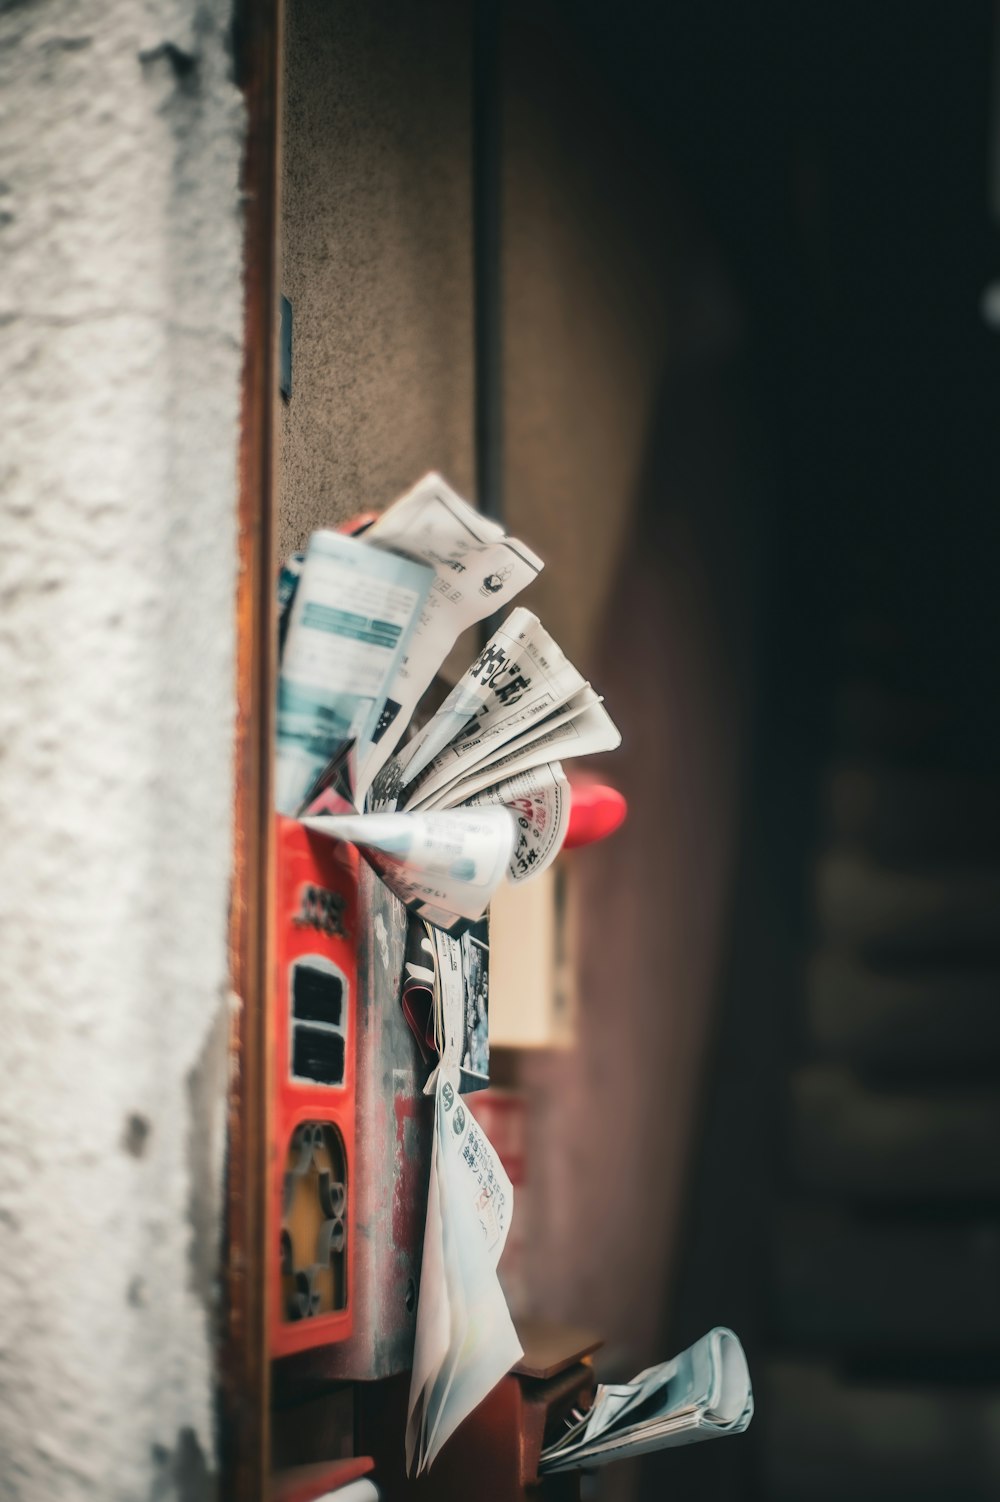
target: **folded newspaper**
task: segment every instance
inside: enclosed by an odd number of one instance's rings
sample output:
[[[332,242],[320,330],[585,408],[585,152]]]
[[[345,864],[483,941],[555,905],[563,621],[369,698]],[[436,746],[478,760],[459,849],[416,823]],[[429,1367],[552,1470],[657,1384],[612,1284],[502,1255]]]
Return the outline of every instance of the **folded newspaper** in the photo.
[[[655,1450],[743,1432],[749,1425],[754,1409],[748,1362],[738,1337],[729,1329],[717,1326],[676,1358],[642,1372],[628,1384],[599,1386],[593,1407],[541,1453],[539,1474],[592,1467]]]
[[[429,1467],[450,1435],[523,1354],[496,1273],[513,1215],[513,1189],[502,1164],[460,1093],[476,1066],[470,1057],[466,1005],[469,965],[476,966],[468,935],[461,944],[433,930],[423,948],[436,967],[433,1019],[434,1044],[440,1060],[425,1089],[434,1096],[434,1133],[406,1436],[406,1461],[409,1474],[418,1474]],[[432,968],[408,964],[410,980],[427,980]]]
[[[425,812],[447,808],[500,806],[508,808],[516,823],[516,839],[507,875],[514,883],[541,872],[555,859],[565,836],[571,803],[561,759],[612,750],[620,743],[620,735],[601,700],[530,611],[519,607],[510,614],[435,714],[383,768],[372,785],[369,802],[373,808]]]
[[[357,814],[304,817],[301,822],[312,831],[356,844],[391,891],[416,915],[445,930],[459,930],[482,917],[495,890],[505,875],[515,843],[515,821],[506,808],[485,808],[417,814]]]
[[[444,1035],[446,1015],[453,1034],[449,1054],[460,1059],[460,1087],[463,1094],[489,1087],[488,991],[489,987],[489,923],[485,918],[456,939],[431,925],[410,924],[401,1005],[426,1063],[437,1062],[440,1056],[440,1041]]]
[[[571,801],[562,760],[614,749],[621,739],[601,700],[530,610],[514,608],[434,716],[396,752],[419,702],[460,633],[504,605],[538,574],[542,561],[458,497],[438,475],[428,475],[358,538],[320,531],[284,568],[279,587],[283,647],[280,664],[276,777],[278,811],[300,817],[316,831],[352,841],[413,913],[455,935],[481,916],[503,876],[516,883],[542,872],[559,854],[567,828]]]
[[[462,632],[505,607],[541,571],[543,561],[522,543],[507,536],[503,528],[468,505],[437,474],[430,474],[380,516],[363,538],[369,546],[390,551],[433,569],[435,576],[412,635],[388,685],[382,731],[360,761],[357,795],[362,800],[376,773],[395,748],[409,724],[419,700]]]

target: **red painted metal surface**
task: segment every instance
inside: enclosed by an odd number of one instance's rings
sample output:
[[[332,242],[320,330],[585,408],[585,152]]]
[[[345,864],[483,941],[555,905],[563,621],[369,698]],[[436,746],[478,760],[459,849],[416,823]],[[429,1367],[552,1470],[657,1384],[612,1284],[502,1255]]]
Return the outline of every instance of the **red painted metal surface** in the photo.
[[[312,834],[294,820],[278,819],[275,946],[276,960],[273,994],[274,1024],[272,1140],[270,1146],[271,1237],[274,1246],[270,1306],[271,1352],[277,1357],[341,1342],[352,1334],[356,1296],[353,1275],[357,1187],[355,1139],[357,1014],[358,855],[353,847]],[[280,1249],[289,1151],[295,1132],[309,1122],[335,1128],[345,1155],[344,1262],[346,1308],[299,1319],[291,1318],[283,1291]],[[337,980],[340,997],[339,1028],[309,1019],[309,1004],[295,1001],[294,977],[303,973]],[[311,1037],[344,1049],[339,1081],[329,1082],[309,1077],[310,1061],[297,1056]]]
[[[340,851],[338,868],[323,867],[324,880],[334,892],[349,873],[354,886],[347,905],[350,955],[339,949],[345,970],[353,964],[351,1027],[352,1086],[344,1103],[342,1135],[349,1146],[348,1309],[342,1323],[313,1318],[280,1332],[272,1317],[272,1353],[282,1356],[282,1389],[333,1379],[372,1381],[407,1371],[411,1366],[430,1161],[432,1101],[422,1094],[428,1071],[403,1014],[401,996],[407,924],[406,910],[351,849],[313,835],[310,858],[323,848]],[[314,1092],[300,1097],[297,1084],[288,1080],[287,970],[295,939],[278,937],[281,955],[276,986],[279,1037],[275,1051],[277,1113],[282,1121],[272,1166],[272,1204],[277,1238],[288,1136],[297,1121],[322,1119]],[[302,905],[301,883],[310,881],[305,866],[278,879],[279,930]],[[287,849],[299,849],[300,835],[284,835]],[[308,1324],[316,1338],[298,1332]],[[279,1294],[280,1273],[272,1285]]]

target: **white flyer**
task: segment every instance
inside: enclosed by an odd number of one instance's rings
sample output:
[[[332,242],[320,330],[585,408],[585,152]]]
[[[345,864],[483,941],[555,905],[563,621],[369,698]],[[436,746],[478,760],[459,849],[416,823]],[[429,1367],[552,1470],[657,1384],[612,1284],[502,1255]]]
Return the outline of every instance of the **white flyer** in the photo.
[[[352,740],[362,757],[386,691],[404,657],[435,575],[428,566],[368,548],[362,542],[333,532],[313,532],[292,603],[279,674],[276,763],[276,802],[280,813],[295,814],[317,774]]]
[[[442,810],[427,814],[394,813],[384,814],[322,815],[301,820],[309,830],[356,844],[389,887],[412,912],[434,925],[448,930],[461,929],[466,921],[480,919],[508,867],[515,840],[514,819],[505,808]]]
[[[359,757],[357,799],[359,807],[376,774],[398,744],[420,698],[462,631],[505,606],[541,572],[542,561],[523,544],[507,536],[501,526],[477,512],[456,494],[439,475],[431,473],[386,511],[363,536],[366,547],[402,555],[433,568],[434,577],[412,634],[390,680],[364,757]]]

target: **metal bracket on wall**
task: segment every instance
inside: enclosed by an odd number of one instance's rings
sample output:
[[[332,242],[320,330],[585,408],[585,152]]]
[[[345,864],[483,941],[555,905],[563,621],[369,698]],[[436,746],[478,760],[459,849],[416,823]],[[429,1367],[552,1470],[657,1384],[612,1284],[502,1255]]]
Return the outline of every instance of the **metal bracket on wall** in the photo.
[[[279,302],[279,392],[286,401],[290,400],[292,389],[292,306],[287,296],[281,295]]]

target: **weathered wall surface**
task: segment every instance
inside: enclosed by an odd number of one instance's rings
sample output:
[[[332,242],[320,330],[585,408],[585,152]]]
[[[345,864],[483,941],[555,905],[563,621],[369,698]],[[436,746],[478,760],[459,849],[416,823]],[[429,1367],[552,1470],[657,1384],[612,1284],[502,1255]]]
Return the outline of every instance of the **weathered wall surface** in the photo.
[[[230,848],[235,472],[241,332],[239,169],[243,120],[228,53],[229,0],[53,0],[0,7],[0,236],[4,411],[0,569],[0,959],[4,1020],[0,1067],[0,1493],[6,1499],[203,1499],[213,1494],[212,1331],[220,1198],[227,1000],[226,927]]]
[[[278,539],[281,556],[302,545],[313,528],[334,525],[361,509],[382,509],[433,467],[470,498],[474,482],[471,178],[471,7],[459,0],[430,0],[409,8],[389,0],[287,0],[281,244],[283,290],[293,303],[293,393],[281,414]]]

